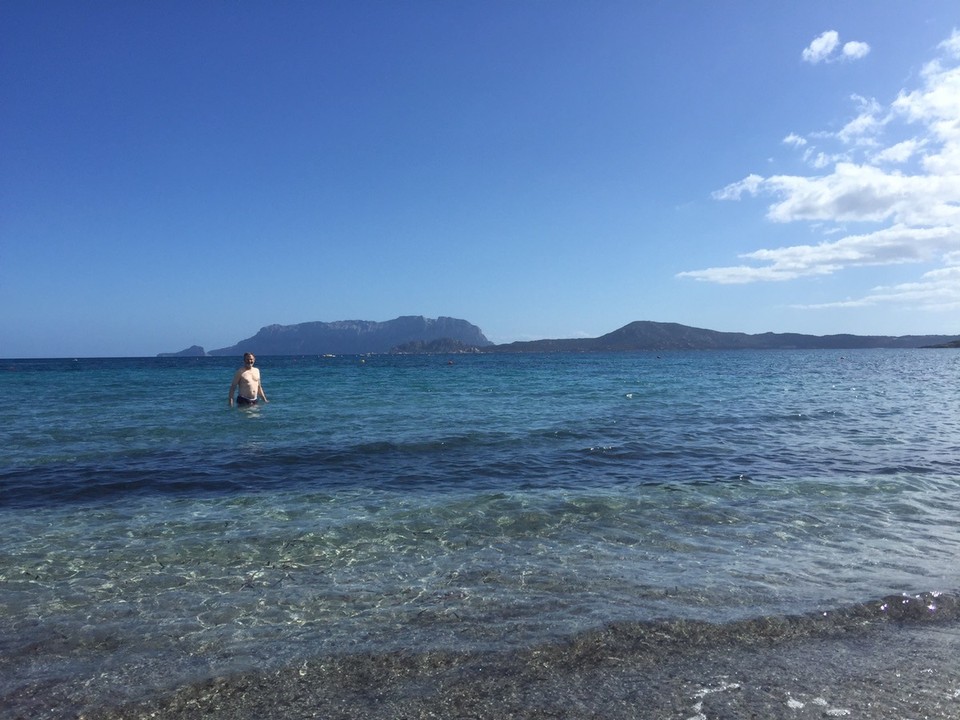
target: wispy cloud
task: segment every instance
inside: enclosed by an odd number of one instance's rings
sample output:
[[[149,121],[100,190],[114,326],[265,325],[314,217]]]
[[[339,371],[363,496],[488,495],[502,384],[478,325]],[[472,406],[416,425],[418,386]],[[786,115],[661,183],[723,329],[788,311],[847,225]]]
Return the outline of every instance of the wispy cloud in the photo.
[[[890,119],[884,116],[883,109],[875,99],[854,95],[852,98],[859,108],[858,115],[846,123],[842,129],[837,133],[837,137],[845,144],[868,145],[876,145],[876,135]]]
[[[912,138],[881,149],[871,157],[871,162],[877,164],[883,164],[887,163],[896,164],[903,164],[907,162],[925,147],[927,141],[920,139]]]
[[[877,287],[861,298],[811,305],[794,305],[800,309],[830,309],[886,305],[909,305],[922,309],[939,311],[960,310],[960,263],[924,273],[917,282]]]
[[[848,307],[897,302],[930,308],[960,307],[960,31],[955,30],[939,47],[940,56],[925,66],[917,88],[902,91],[887,107],[872,99],[854,96],[858,113],[837,132],[785,136],[783,143],[800,151],[812,170],[811,175],[751,175],[714,193],[716,199],[737,201],[749,196],[772,198],[765,216],[776,223],[813,222],[825,239],[821,243],[758,250],[742,255],[743,264],[682,272],[678,276],[722,284],[780,281],[831,274],[855,267],[927,262],[941,265],[912,283],[876,288],[865,297],[809,307]],[[835,52],[839,39],[825,32],[804,51],[812,63]],[[853,223],[869,229],[856,234],[836,233]],[[823,143],[840,147],[823,149]]]
[[[824,62],[833,62],[839,60],[858,60],[869,54],[871,48],[866,42],[858,41],[850,41],[840,46],[839,32],[829,29],[813,40],[802,52],[801,56],[804,61],[813,64]]]

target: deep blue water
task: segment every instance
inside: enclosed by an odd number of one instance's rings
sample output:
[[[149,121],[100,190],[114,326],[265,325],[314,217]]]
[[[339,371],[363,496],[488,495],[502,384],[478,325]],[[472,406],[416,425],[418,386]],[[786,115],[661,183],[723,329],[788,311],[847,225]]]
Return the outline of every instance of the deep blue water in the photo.
[[[960,585],[960,352],[917,350],[517,355],[258,358],[269,403],[250,410],[227,408],[227,391],[237,358],[0,361],[5,396],[0,465],[0,697],[39,687],[103,687],[106,695],[136,678],[142,690],[168,687],[225,671],[294,663],[305,657],[357,651],[526,647],[621,621],[691,618],[715,623],[848,606],[899,593],[956,592]]]

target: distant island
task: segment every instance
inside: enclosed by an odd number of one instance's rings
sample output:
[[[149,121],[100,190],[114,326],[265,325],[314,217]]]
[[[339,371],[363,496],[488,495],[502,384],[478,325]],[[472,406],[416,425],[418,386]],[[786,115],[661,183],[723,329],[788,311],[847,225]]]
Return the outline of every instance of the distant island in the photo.
[[[239,355],[245,352],[266,355],[352,354],[387,353],[411,343],[456,342],[465,348],[483,348],[493,345],[476,326],[464,320],[446,317],[433,319],[420,316],[402,316],[393,320],[382,322],[355,320],[328,322],[310,322],[292,325],[272,325],[261,328],[256,334],[229,347],[211,350],[209,356]]]
[[[960,348],[960,337],[945,335],[869,336],[842,334],[819,336],[790,333],[772,333],[752,334],[715,331],[671,323],[638,320],[601,337],[526,341],[495,345],[484,336],[479,327],[464,320],[446,317],[432,319],[421,316],[404,316],[385,322],[363,321],[311,322],[292,325],[272,325],[262,328],[255,335],[232,346],[205,352],[201,346],[196,345],[176,353],[161,353],[160,357],[227,356],[251,352],[263,355],[303,355],[388,353],[422,354],[456,353],[599,352],[695,350],[847,349],[894,348]]]
[[[207,355],[203,347],[196,345],[192,346],[179,352],[167,353],[159,353],[157,357],[202,357]]]

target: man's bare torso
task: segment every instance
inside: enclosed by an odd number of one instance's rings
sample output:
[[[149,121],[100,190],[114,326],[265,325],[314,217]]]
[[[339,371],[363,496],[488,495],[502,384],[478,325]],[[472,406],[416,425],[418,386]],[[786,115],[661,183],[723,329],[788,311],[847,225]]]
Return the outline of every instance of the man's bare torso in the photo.
[[[249,368],[239,372],[238,383],[239,393],[242,397],[252,400],[257,398],[260,381],[260,371],[256,368]]]

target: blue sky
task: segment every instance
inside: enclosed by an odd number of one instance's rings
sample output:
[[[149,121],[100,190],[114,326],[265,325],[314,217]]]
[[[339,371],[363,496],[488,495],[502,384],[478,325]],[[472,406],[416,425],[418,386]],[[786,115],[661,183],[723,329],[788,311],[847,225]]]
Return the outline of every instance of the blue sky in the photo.
[[[882,334],[960,334],[960,4],[956,0],[759,2],[496,0],[293,2],[8,2],[0,13],[0,357],[151,355],[199,344],[209,349],[231,345],[267,324],[443,315],[471,320],[493,341],[599,336],[635,320],[657,320],[727,331]]]

